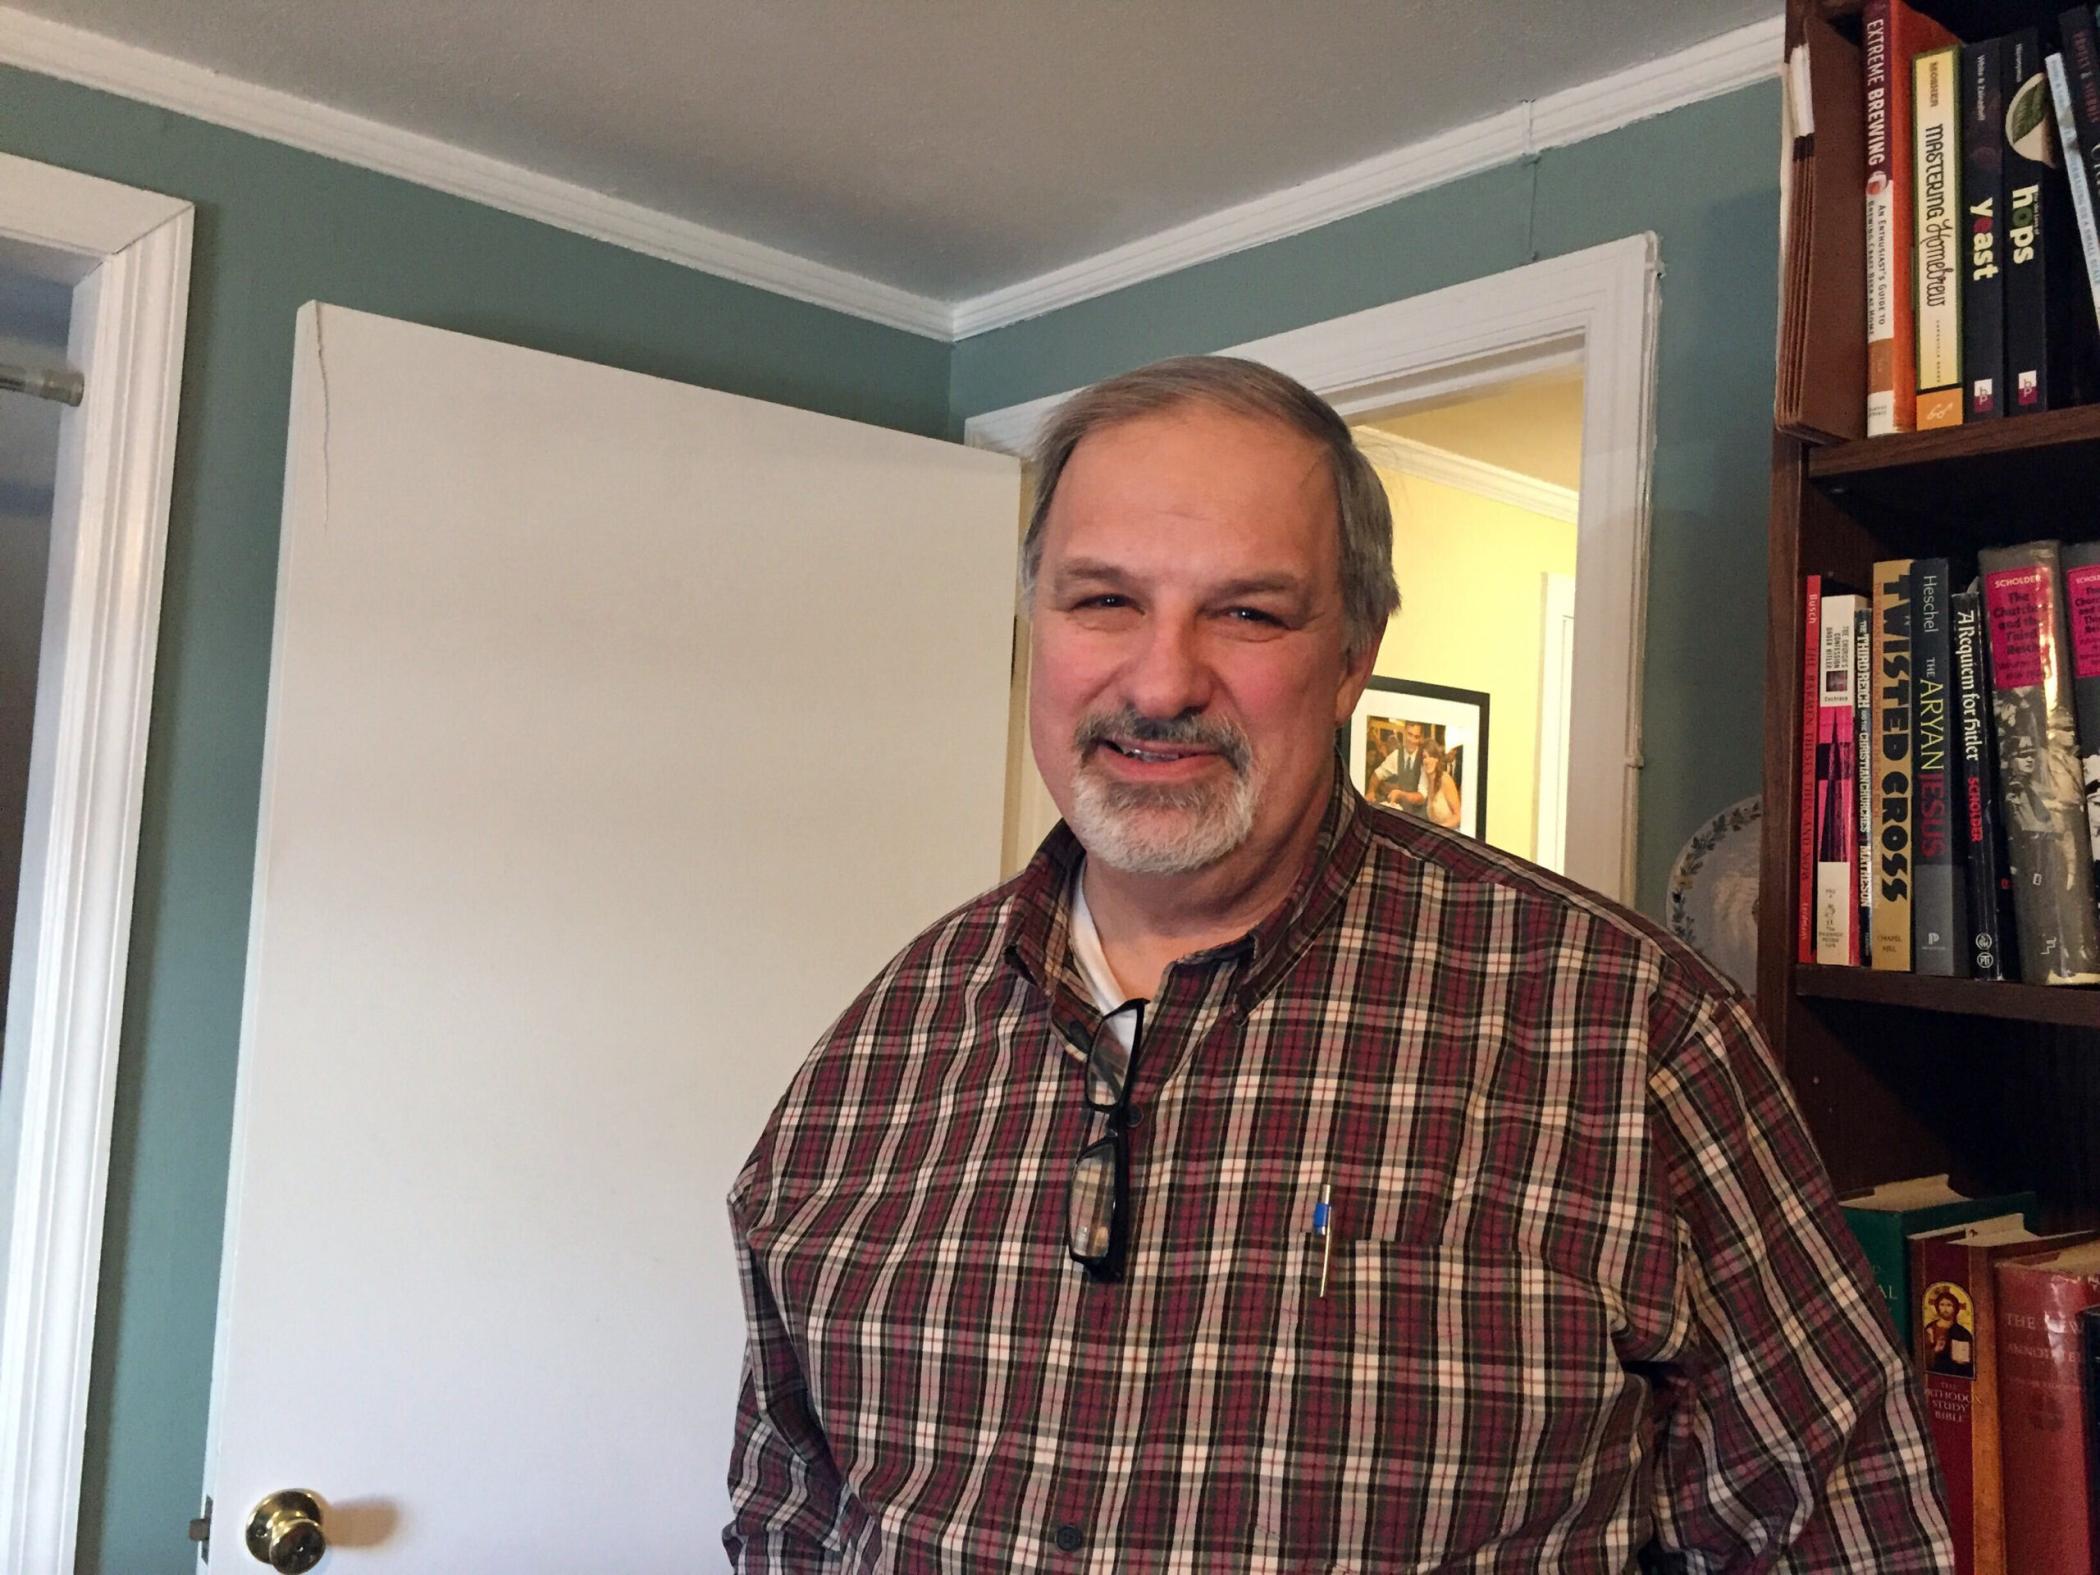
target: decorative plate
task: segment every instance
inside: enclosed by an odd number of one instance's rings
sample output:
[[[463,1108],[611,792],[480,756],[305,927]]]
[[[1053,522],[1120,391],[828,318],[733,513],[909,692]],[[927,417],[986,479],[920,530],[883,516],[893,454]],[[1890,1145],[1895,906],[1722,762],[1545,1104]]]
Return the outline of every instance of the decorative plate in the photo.
[[[1695,949],[1747,993],[1756,989],[1761,801],[1753,795],[1727,808],[1696,832],[1679,853],[1667,879],[1666,924],[1671,933]]]

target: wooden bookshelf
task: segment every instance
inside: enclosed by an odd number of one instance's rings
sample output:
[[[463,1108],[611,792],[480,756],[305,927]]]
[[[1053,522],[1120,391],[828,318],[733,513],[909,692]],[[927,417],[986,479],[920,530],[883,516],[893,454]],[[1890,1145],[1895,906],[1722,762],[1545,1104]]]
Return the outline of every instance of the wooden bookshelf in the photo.
[[[1808,452],[1808,474],[1827,487],[1870,486],[1893,477],[1922,476],[1961,481],[1970,461],[1993,462],[2016,456],[2021,461],[2041,450],[2063,450],[2057,460],[2100,460],[2100,406],[2086,405],[2036,415],[2012,417],[1933,431],[1907,433],[1818,446]]]
[[[2100,407],[2087,406],[1933,432],[1818,445],[1774,429],[1769,537],[1759,1011],[1840,1189],[1946,1170],[1969,1188],[2037,1190],[2048,1220],[2100,1215],[2100,992],[1803,965],[1796,960],[1802,734],[1803,578],[1811,573],[1865,592],[1876,559],[1944,554],[1959,560],[1986,546],[2100,536]],[[1859,0],[1790,0],[1788,41],[1828,20],[1856,44]],[[1808,347],[1807,386],[1858,375],[1857,346]],[[1842,226],[1818,233],[1808,273],[1846,267]],[[1995,33],[2054,12],[2014,0],[1989,7]],[[1862,126],[1831,123],[1819,112],[1815,139],[1863,137]],[[1960,6],[1927,7],[1961,29]]]
[[[2091,405],[1934,431],[1901,434],[1811,448],[1805,456],[1808,480],[1854,513],[1872,510],[1899,539],[1906,526],[1916,527],[1919,537],[1970,550],[1998,539],[2028,539],[2051,534],[2090,537],[2100,523],[2100,406]],[[2009,538],[1998,527],[2008,496],[2023,499],[2020,528]]]
[[[1795,964],[1794,989],[1798,996],[1869,1003],[1915,1010],[2100,1030],[2100,991],[1930,977],[1849,967]]]
[[[2067,0],[1913,0],[1914,4],[1938,17],[1962,37],[1988,38],[2026,25],[2041,25],[2050,21],[2060,12]],[[1814,0],[1814,7],[1826,19],[1855,35],[1866,0]],[[1806,8],[1791,4],[1790,11]]]

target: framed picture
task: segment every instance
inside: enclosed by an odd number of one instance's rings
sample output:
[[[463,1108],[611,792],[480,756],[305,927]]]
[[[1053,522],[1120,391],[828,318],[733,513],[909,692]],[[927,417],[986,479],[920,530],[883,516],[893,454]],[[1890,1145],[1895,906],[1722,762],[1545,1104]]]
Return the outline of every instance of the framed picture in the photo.
[[[1345,755],[1354,784],[1367,798],[1478,838],[1483,833],[1487,801],[1490,698],[1486,692],[1373,676],[1349,724]]]

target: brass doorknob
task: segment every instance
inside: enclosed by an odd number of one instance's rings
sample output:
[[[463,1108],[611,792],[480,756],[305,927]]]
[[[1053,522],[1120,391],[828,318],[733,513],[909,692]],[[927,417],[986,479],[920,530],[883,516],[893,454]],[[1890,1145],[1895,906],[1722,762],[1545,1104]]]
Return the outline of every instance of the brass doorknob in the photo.
[[[256,1507],[246,1529],[246,1544],[253,1558],[286,1575],[296,1575],[313,1569],[327,1551],[322,1505],[314,1494],[305,1490],[284,1490],[267,1495]]]

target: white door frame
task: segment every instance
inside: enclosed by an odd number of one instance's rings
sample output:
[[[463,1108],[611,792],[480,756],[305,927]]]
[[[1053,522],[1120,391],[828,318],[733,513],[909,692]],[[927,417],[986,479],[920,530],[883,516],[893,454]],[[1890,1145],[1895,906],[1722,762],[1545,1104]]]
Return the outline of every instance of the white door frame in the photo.
[[[1573,699],[1572,690],[1573,672],[1568,640],[1575,618],[1576,578],[1568,574],[1548,573],[1543,576],[1542,676],[1540,689],[1535,860],[1549,869],[1564,870],[1566,857],[1567,787]]]
[[[1634,899],[1638,784],[1660,267],[1657,237],[1646,233],[1231,348],[1225,352],[1274,365],[1326,396],[1346,418],[1438,398],[1551,368],[1582,366],[1585,386],[1578,530],[1576,661],[1566,836],[1568,876],[1622,902]],[[965,441],[1013,453],[1027,452],[1048,416],[1070,395],[1069,391],[970,418]]]
[[[83,402],[62,416],[19,895],[0,1082],[0,1570],[69,1570],[73,1568],[116,1072],[187,307],[193,212],[190,203],[0,154],[0,238],[78,257],[85,275],[75,287],[68,359],[86,378]]]

